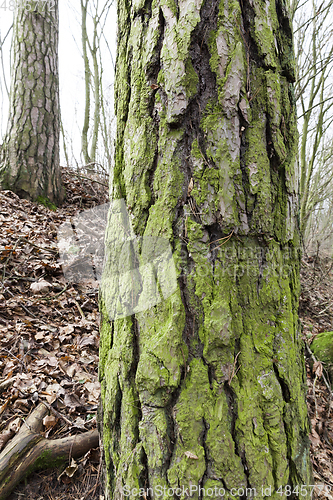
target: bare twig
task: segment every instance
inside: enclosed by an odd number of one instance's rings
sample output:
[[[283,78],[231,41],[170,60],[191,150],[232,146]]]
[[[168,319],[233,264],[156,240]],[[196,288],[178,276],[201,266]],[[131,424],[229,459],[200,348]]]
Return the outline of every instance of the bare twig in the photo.
[[[100,456],[100,461],[98,469],[97,477],[95,485],[93,489],[91,497],[94,498],[97,488],[97,487],[99,483],[99,479],[101,470],[102,460],[102,456]]]
[[[49,301],[53,300],[57,298],[67,290],[68,286],[68,284],[65,285],[65,286],[60,292],[53,296],[42,297],[40,298],[35,298],[35,300],[42,300]]]
[[[86,176],[84,176],[75,172],[72,172],[72,175],[74,175],[80,178],[88,180],[92,182],[94,182],[108,188],[109,186],[106,184],[99,181],[98,181]]]
[[[233,379],[236,375],[240,368],[240,365],[237,369],[235,373],[235,369],[238,357],[240,355],[241,351],[239,351],[236,356],[234,361],[232,373],[231,374],[228,381],[228,385],[230,385]]]
[[[34,278],[28,277],[16,275],[12,276],[6,276],[5,278],[6,282],[8,280],[20,280],[32,282],[34,282],[37,280]]]
[[[318,376],[316,374],[315,377],[313,384],[313,392],[315,408],[315,415],[316,421],[318,417],[317,404],[316,396],[315,387]]]
[[[85,315],[84,314],[78,302],[74,299],[74,301],[78,309],[83,320],[86,321]]]
[[[31,246],[44,251],[55,254],[56,255],[58,254],[58,250],[56,250],[51,248],[43,247],[37,245],[26,238],[24,237],[20,237],[18,241],[20,240],[23,241]]]
[[[29,315],[37,319],[37,316],[36,316],[23,305],[24,304],[18,303],[19,306]],[[13,297],[15,297],[15,296],[9,289],[5,287],[4,290],[6,292]],[[42,320],[41,321],[44,323]]]
[[[103,165],[98,162],[93,162],[89,163],[83,166],[83,168],[86,168],[94,165],[98,165],[106,174],[107,175],[108,175],[105,170],[103,166]]]

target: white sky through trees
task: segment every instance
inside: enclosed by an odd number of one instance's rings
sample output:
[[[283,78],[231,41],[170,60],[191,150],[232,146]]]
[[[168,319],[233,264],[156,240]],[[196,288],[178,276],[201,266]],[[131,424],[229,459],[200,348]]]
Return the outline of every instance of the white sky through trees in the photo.
[[[80,165],[82,163],[80,159],[81,141],[81,131],[83,123],[84,105],[84,66],[82,54],[81,31],[80,27],[81,19],[80,2],[76,0],[59,0],[59,64],[60,86],[60,100],[62,120],[67,138],[72,143],[73,153]],[[107,96],[113,95],[114,70],[113,65],[116,55],[116,7],[114,3],[111,8],[104,28],[104,32],[109,48],[103,38],[102,42],[103,74],[103,81]],[[10,51],[12,32],[3,43],[2,51],[3,65],[0,59],[0,143],[2,143],[7,128],[8,114],[8,100],[4,78],[3,68],[8,91],[10,87]],[[1,43],[13,21],[13,11],[9,9],[9,1],[0,0],[0,25]],[[109,101],[107,113],[113,114],[113,102]],[[91,0],[91,5],[93,9],[96,2],[102,6],[104,2],[100,0]],[[92,33],[92,24],[89,19],[87,24],[88,32]],[[62,151],[61,157],[62,165],[64,162],[64,156]],[[64,148],[61,140],[60,149]],[[67,148],[71,149],[70,143]],[[4,8],[7,3],[7,9]]]

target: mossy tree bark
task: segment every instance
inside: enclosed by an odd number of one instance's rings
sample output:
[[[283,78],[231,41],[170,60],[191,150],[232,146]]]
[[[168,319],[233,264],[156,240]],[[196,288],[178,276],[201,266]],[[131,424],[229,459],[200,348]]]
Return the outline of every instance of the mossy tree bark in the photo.
[[[12,45],[13,61],[11,77],[10,106],[9,119],[6,136],[0,152],[0,185],[2,189],[10,189],[22,197],[34,200],[46,198],[55,203],[63,201],[63,193],[60,174],[59,155],[59,87],[58,64],[58,0],[52,3],[44,2],[33,2],[29,5],[18,3],[14,16],[13,40]]]
[[[177,277],[177,290],[154,306],[120,318],[109,308],[114,299],[109,268],[114,269],[115,254],[109,254],[101,285],[101,316],[100,376],[102,389],[102,422],[108,499],[139,498],[138,488],[145,488],[146,498],[170,498],[171,488],[178,489],[172,498],[203,498],[199,485],[216,498],[238,499],[251,497],[262,498],[296,498],[303,484],[302,497],[310,499],[311,470],[308,435],[309,429],[305,399],[305,376],[298,316],[299,272],[300,253],[299,246],[296,153],[297,132],[293,88],[294,72],[291,22],[285,1],[197,0],[193,2],[118,0],[118,49],[115,99],[117,118],[116,158],[111,200],[124,199],[132,230],[110,213],[106,241],[107,246],[129,234],[151,239],[144,261],[155,252],[153,241],[163,238],[171,244]],[[141,283],[131,291],[136,300],[145,294],[145,276],[141,273]],[[124,251],[119,256],[125,262]]]

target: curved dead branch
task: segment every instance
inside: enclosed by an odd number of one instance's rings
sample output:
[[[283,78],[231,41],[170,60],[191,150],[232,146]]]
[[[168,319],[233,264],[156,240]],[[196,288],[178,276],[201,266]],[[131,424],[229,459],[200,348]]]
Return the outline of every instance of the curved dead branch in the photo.
[[[28,418],[21,427],[19,431],[16,435],[7,445],[0,455],[0,500],[5,500],[18,483],[24,478],[36,469],[43,469],[56,467],[68,461],[70,457],[77,458],[85,454],[90,449],[99,446],[99,436],[97,430],[93,430],[77,435],[69,436],[61,439],[51,440],[44,438],[40,433],[44,416],[48,413],[48,409],[42,402]]]

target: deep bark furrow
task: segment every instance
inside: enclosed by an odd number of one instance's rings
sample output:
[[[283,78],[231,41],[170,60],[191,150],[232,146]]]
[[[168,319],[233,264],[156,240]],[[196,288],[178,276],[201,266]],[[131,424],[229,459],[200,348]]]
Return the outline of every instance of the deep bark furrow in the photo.
[[[202,488],[208,478],[209,461],[208,456],[209,451],[207,448],[206,444],[206,440],[208,429],[207,423],[206,422],[204,418],[202,419],[203,429],[201,439],[201,444],[204,450],[205,468],[205,469],[200,482],[199,483],[199,484]],[[203,489],[199,495],[199,500],[203,500]]]

